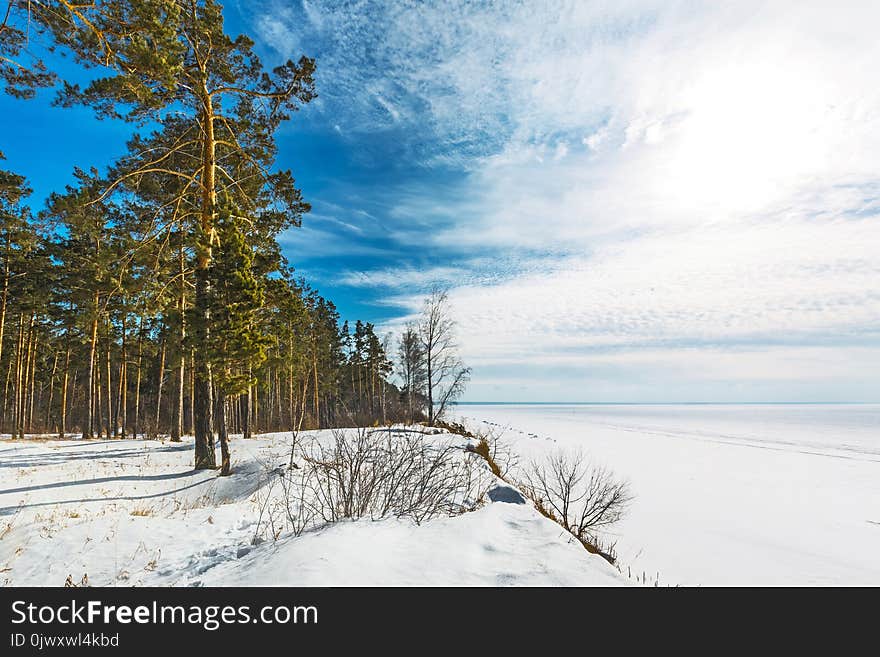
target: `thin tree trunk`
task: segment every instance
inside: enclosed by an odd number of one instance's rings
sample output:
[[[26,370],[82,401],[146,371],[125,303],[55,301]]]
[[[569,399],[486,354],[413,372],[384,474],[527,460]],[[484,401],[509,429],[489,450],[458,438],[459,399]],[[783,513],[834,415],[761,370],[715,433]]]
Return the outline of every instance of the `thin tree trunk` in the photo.
[[[95,408],[94,412],[95,416],[95,422],[94,422],[96,437],[101,438],[103,435],[103,408],[102,377],[103,377],[100,359],[100,355],[96,350],[95,363],[95,383],[94,402]]]
[[[66,433],[67,417],[67,406],[69,379],[70,356],[71,352],[69,336],[69,329],[68,331],[63,381],[62,384],[61,407],[61,412],[59,430],[59,438],[64,439]]]
[[[288,400],[289,424],[291,432],[295,431],[296,424],[295,411],[294,379],[293,372],[293,366],[291,362],[288,367]]]
[[[316,428],[321,428],[321,424],[319,414],[319,400],[318,377],[317,358],[315,354],[313,361],[313,370],[314,392],[313,390],[314,398],[314,409]]]
[[[252,437],[252,432],[251,423],[253,399],[253,385],[249,385],[245,397],[245,411],[243,414],[243,439],[249,439]]]
[[[252,414],[251,423],[252,427],[251,432],[255,431],[259,433],[260,428],[259,419],[260,401],[259,390],[257,386],[252,386],[252,393],[253,397],[252,406]]]
[[[108,439],[116,436],[116,431],[115,424],[113,420],[112,397],[111,360],[111,350],[112,344],[111,340],[112,330],[108,315],[107,328],[108,333],[107,338],[107,345],[105,361],[106,369],[106,379],[105,383],[106,397],[106,434]]]
[[[434,421],[433,390],[432,379],[432,357],[429,351],[426,361],[427,373],[428,419],[428,425],[433,427]]]
[[[157,395],[155,413],[155,424],[154,429],[157,436],[160,432],[159,424],[160,422],[160,414],[165,367],[167,340],[164,336],[162,342],[161,352],[157,385]]]
[[[177,386],[176,389],[175,399],[172,404],[172,417],[171,436],[170,438],[172,442],[180,442],[183,431],[184,400],[185,376],[185,357],[181,354],[175,377]]]
[[[24,437],[24,388],[26,384],[24,369],[27,363],[24,360],[25,342],[24,314],[20,313],[19,324],[19,334],[17,348],[15,417],[14,418],[15,427],[14,436]]]
[[[134,422],[133,431],[133,436],[136,440],[139,434],[141,389],[142,375],[143,336],[143,314],[140,315],[138,325],[138,343],[137,368],[135,392]]]
[[[195,419],[195,403],[194,399],[195,393],[195,379],[194,374],[195,368],[194,351],[191,351],[190,356],[189,382],[190,400],[189,412],[188,416],[189,422],[186,433],[194,433]]]
[[[56,427],[51,427],[52,421],[51,415],[54,398],[55,375],[56,377],[57,367],[59,356],[56,351],[53,358],[53,364],[50,376],[48,401],[46,407],[46,417],[44,425],[46,432]]]
[[[97,308],[99,299],[96,293],[94,301],[96,314],[92,322],[90,341],[87,394],[87,414],[86,421],[83,428],[83,438],[90,438],[94,437],[94,400],[95,378],[95,366],[97,335],[97,325],[98,321],[97,312]]]
[[[128,368],[127,340],[127,311],[123,311],[122,320],[121,353],[120,365],[121,369],[119,384],[119,393],[117,403],[117,413],[121,418],[121,438],[125,439],[127,435],[128,424],[127,407],[128,402],[127,398],[128,386],[127,372]]]
[[[2,362],[3,341],[7,308],[9,286],[9,282],[11,274],[10,266],[11,254],[11,236],[7,241],[4,256],[3,281],[2,292],[0,295],[0,362]]]
[[[78,380],[78,368],[74,368],[71,389],[70,398],[73,403],[76,399],[76,396]]]
[[[31,317],[29,332],[28,349],[26,364],[25,406],[24,409],[26,421],[26,431],[33,432],[33,412],[35,387],[36,369],[37,334],[36,329],[36,315],[34,312]]]
[[[10,358],[5,379],[4,390],[3,412],[2,425],[5,430],[10,419],[9,415],[12,414],[13,409],[9,408],[9,391],[12,379],[13,367],[15,360],[14,358]]]
[[[221,450],[221,468],[220,475],[225,476],[230,474],[230,456],[226,406],[227,398],[225,393],[221,391],[218,394],[216,413],[216,417],[218,434]]]

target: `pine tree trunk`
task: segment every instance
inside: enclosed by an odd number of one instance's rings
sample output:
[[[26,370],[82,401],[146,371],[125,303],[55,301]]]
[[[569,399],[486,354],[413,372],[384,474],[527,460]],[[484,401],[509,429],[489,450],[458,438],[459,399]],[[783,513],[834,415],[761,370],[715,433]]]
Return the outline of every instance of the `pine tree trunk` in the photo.
[[[157,387],[157,395],[155,413],[155,420],[154,431],[157,436],[160,432],[160,416],[162,396],[163,385],[165,370],[167,340],[163,336],[161,351]]]
[[[251,430],[252,434],[254,431],[259,432],[260,425],[259,422],[260,400],[257,386],[253,386],[251,389],[253,398],[252,403]]]
[[[96,293],[94,301],[96,314],[92,321],[90,343],[89,362],[87,380],[87,414],[83,429],[83,433],[82,437],[85,439],[94,437],[94,402],[95,380],[95,366],[97,339],[97,330],[98,320],[97,316],[98,296]]]
[[[293,366],[291,362],[288,368],[288,407],[290,432],[296,432],[296,420],[294,386]]]
[[[133,436],[136,440],[139,434],[141,389],[142,375],[143,336],[143,314],[139,317],[138,328],[138,345],[137,368],[135,391],[134,417],[133,432]]]
[[[180,442],[183,432],[183,427],[185,388],[185,347],[186,327],[185,314],[186,310],[185,287],[185,264],[183,247],[179,252],[179,264],[180,290],[178,300],[178,308],[180,319],[180,331],[177,355],[179,359],[176,370],[176,398],[173,404],[171,435],[171,442]]]
[[[100,355],[96,350],[95,363],[95,380],[94,403],[94,413],[95,419],[94,424],[96,437],[101,439],[103,428],[103,417],[102,413],[103,405],[103,398],[101,382],[102,378],[102,369],[100,361]]]
[[[127,312],[123,312],[122,319],[121,353],[120,366],[119,393],[117,401],[117,413],[121,418],[121,439],[127,438],[128,421],[127,412],[127,391],[128,393],[127,364]]]
[[[218,434],[221,450],[221,468],[220,475],[223,476],[229,475],[231,471],[230,466],[230,459],[229,440],[227,427],[226,410],[226,402],[227,398],[225,393],[218,392],[217,415]]]
[[[78,368],[74,368],[73,375],[71,379],[71,386],[70,399],[75,402],[76,396],[78,380]]]
[[[112,333],[108,316],[107,331],[108,331],[107,340],[107,344],[105,360],[106,370],[106,379],[105,383],[106,397],[106,434],[108,439],[116,436],[116,430],[113,419],[112,398],[111,360],[111,335]]]
[[[253,410],[253,386],[249,384],[245,399],[245,410],[243,414],[243,439],[249,439],[252,437],[251,421]]]
[[[54,397],[55,378],[57,370],[57,366],[59,357],[57,351],[53,358],[53,364],[50,376],[48,401],[46,407],[46,418],[44,424],[45,431],[48,433],[51,428],[52,418],[51,414]]]
[[[319,400],[318,377],[317,358],[315,357],[313,361],[314,399],[314,409],[316,428],[321,428],[321,424],[319,414]]]
[[[2,362],[3,344],[8,298],[9,282],[11,273],[10,269],[11,249],[11,238],[7,242],[4,257],[3,276],[2,293],[0,293],[0,362]],[[6,398],[4,394],[4,422],[5,420],[5,408]]]
[[[190,357],[189,380],[190,401],[188,419],[188,425],[186,429],[186,434],[194,433],[195,420],[194,411],[195,407],[194,396],[195,381],[194,377],[195,363],[194,354],[191,350]]]
[[[68,333],[65,360],[64,373],[62,385],[61,404],[61,410],[59,430],[59,438],[64,439],[66,434],[67,422],[67,404],[68,396],[69,376],[70,356],[71,352],[69,336],[69,330]]]
[[[6,429],[10,419],[9,416],[13,410],[9,408],[9,391],[12,380],[13,367],[15,359],[10,357],[5,380],[4,389],[3,412],[2,425],[3,429]]]
[[[23,410],[24,398],[23,387],[25,383],[24,378],[23,366],[25,333],[24,324],[24,315],[20,313],[19,320],[19,335],[17,345],[16,366],[15,407],[13,437],[23,437]]]
[[[300,407],[298,423],[298,427],[301,427],[305,417],[308,396],[308,392],[309,378],[307,372],[303,380],[303,386],[300,403]]]
[[[173,401],[171,433],[170,438],[172,442],[180,442],[183,431],[184,401],[185,373],[184,369],[185,365],[185,358],[181,354],[176,373],[176,391],[175,395],[176,399]]]
[[[28,332],[27,349],[27,354],[25,362],[25,370],[24,401],[22,411],[24,418],[23,423],[24,431],[32,432],[32,419],[34,388],[36,351],[36,333],[35,329],[36,319],[36,314],[32,313]]]
[[[211,260],[211,247],[214,229],[214,215],[216,203],[216,184],[215,180],[216,148],[214,130],[214,113],[211,96],[204,85],[202,91],[202,126],[204,142],[202,156],[202,196],[200,226],[200,234],[198,238],[196,264],[195,315],[197,319],[194,380],[194,431],[195,435],[194,460],[195,469],[217,468],[212,431],[212,397],[210,364],[207,360],[206,348],[209,338],[210,311],[209,307],[208,270]]]
[[[195,444],[195,469],[216,469],[216,459],[212,429],[212,397],[210,365],[205,359],[203,354],[197,354],[195,358],[194,381],[194,422]],[[207,271],[199,270],[196,274],[196,307],[207,310]],[[200,316],[200,321],[207,322],[207,316]],[[207,332],[207,326],[198,330]]]

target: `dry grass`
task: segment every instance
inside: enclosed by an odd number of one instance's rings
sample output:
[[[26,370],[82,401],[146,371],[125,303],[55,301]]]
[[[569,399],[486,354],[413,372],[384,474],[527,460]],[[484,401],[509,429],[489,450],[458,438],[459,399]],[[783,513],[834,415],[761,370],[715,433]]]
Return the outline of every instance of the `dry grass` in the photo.
[[[503,479],[502,472],[500,468],[492,456],[490,447],[485,437],[480,437],[478,443],[473,449],[474,453],[480,455],[486,462],[493,473],[498,477]]]
[[[155,509],[152,507],[135,507],[129,514],[133,516],[146,517],[150,517],[156,515]]]

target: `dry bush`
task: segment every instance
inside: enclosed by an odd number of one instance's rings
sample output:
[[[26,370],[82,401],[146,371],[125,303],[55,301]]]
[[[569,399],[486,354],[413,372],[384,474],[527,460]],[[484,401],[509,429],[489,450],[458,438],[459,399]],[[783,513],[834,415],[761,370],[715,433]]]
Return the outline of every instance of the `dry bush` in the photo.
[[[558,450],[541,462],[534,462],[524,470],[519,483],[521,489],[534,503],[539,512],[558,523],[582,542],[590,552],[600,554],[613,563],[614,559],[614,545],[602,545],[598,531],[619,521],[633,499],[628,483],[615,478],[613,473],[603,467],[590,463],[582,453],[568,453]]]
[[[326,446],[316,439],[303,446],[302,457],[305,469],[313,474],[308,479],[316,512],[327,522],[348,518],[370,517],[376,519],[388,516],[407,517],[418,523],[439,515],[452,515],[469,509],[478,497],[473,462],[462,456],[462,448],[451,443],[433,444],[409,432],[358,430],[353,431],[335,430],[332,443]]]
[[[369,518],[375,520],[387,517],[409,518],[418,524],[435,517],[456,515],[476,508],[490,484],[488,473],[480,461],[452,442],[428,442],[423,435],[407,431],[360,429],[334,430],[329,444],[314,438],[297,442],[295,463],[286,467],[265,467],[269,481],[265,489],[257,531],[266,530],[276,539],[284,530],[298,535],[312,527],[345,519]]]

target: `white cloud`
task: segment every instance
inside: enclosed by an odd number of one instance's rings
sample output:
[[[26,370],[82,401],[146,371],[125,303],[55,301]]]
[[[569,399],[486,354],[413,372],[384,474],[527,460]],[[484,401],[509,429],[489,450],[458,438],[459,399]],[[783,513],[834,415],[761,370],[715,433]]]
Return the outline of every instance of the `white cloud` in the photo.
[[[404,288],[411,290],[426,290],[435,285],[450,285],[455,281],[461,281],[462,270],[458,268],[444,266],[420,269],[404,265],[388,269],[368,271],[350,271],[344,272],[335,280],[337,284],[353,287],[378,287],[399,289]]]
[[[403,5],[308,4],[309,29],[325,41],[325,109],[342,113],[352,130],[404,129],[421,143],[413,149],[424,166],[459,162],[468,175],[452,189],[429,188],[395,200],[391,215],[404,227],[407,219],[435,222],[436,229],[421,233],[429,247],[464,248],[493,254],[518,276],[490,284],[462,278],[453,294],[465,349],[479,387],[480,368],[506,367],[512,381],[516,368],[563,362],[580,363],[585,370],[600,363],[609,387],[621,371],[637,379],[647,353],[677,382],[729,377],[736,381],[827,380],[829,390],[867,390],[863,362],[878,362],[880,313],[880,89],[874,79],[880,48],[876,33],[880,10],[876,3],[656,2],[629,2]],[[284,14],[263,20],[264,35],[284,48],[300,42],[284,39]],[[370,274],[361,284],[389,285],[388,273]],[[416,289],[426,277],[410,272]],[[413,306],[415,296],[397,299]]]

